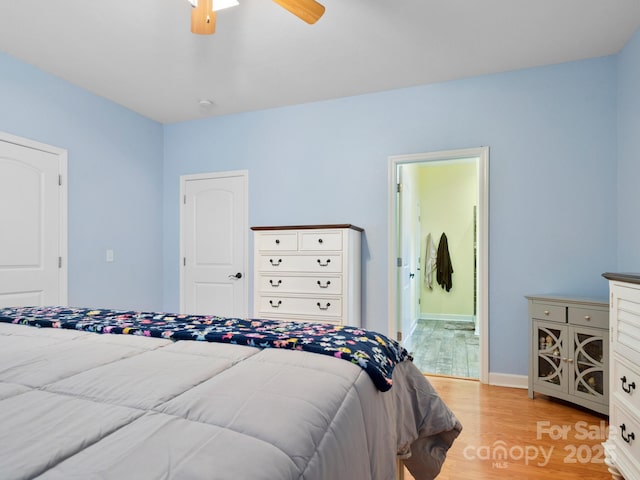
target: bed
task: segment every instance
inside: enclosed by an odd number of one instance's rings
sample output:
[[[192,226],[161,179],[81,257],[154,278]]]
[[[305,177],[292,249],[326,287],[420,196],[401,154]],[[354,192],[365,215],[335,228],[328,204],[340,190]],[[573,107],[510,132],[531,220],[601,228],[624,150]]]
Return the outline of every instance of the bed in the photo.
[[[0,308],[0,479],[218,479],[391,480],[397,477],[397,458],[401,458],[416,480],[433,479],[439,472],[447,452],[463,427],[398,344],[377,333],[351,327],[283,322],[62,307]]]

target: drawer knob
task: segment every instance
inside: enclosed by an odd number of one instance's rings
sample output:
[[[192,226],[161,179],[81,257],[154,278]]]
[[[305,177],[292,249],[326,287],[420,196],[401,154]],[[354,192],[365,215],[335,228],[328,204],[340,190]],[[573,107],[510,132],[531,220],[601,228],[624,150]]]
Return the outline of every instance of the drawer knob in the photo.
[[[589,315],[585,315],[584,318],[586,321],[590,321],[591,317]]]
[[[331,304],[328,301],[324,307],[323,307],[319,301],[317,304],[317,305],[320,310],[328,310]]]
[[[620,379],[622,383],[622,387],[623,391],[629,394],[636,388],[635,382],[631,382],[627,387],[627,380],[626,376],[622,376]]]
[[[321,238],[319,238],[318,241],[319,244],[322,244],[323,243],[323,239]]]
[[[272,287],[276,288],[280,286],[282,282],[282,280],[281,279],[276,282],[270,279],[269,282]]]
[[[550,311],[546,310],[543,312],[545,316],[549,316],[550,315]]]
[[[320,258],[319,260],[318,258],[317,263],[320,265],[318,266],[324,267],[328,266],[331,261],[331,259],[327,259],[326,262],[323,263]]]
[[[324,288],[324,289],[328,288],[328,286],[332,283],[328,280],[327,280],[325,285],[322,284],[320,280],[318,280],[317,283],[320,288]]]
[[[624,424],[620,425],[621,435],[622,439],[627,443],[631,444],[631,441],[635,439],[635,436],[633,432],[630,433],[625,436],[626,429],[626,425],[623,423]]]
[[[275,242],[278,246],[280,244],[280,240],[279,239],[275,239]]]
[[[282,259],[278,259],[275,263],[273,259],[268,260],[270,261],[271,265],[275,267],[280,266]]]
[[[282,301],[280,300],[276,302],[274,302],[271,300],[269,300],[269,304],[270,304],[272,308],[279,308],[279,307],[282,303]]]

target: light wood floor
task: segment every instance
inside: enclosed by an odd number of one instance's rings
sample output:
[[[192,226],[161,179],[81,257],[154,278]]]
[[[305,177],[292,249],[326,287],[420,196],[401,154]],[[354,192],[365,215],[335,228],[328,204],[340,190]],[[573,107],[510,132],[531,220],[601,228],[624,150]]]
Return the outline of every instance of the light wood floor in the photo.
[[[504,479],[549,480],[553,479],[572,480],[605,480],[611,478],[606,467],[601,442],[606,439],[607,418],[548,398],[537,393],[535,399],[528,399],[527,390],[483,385],[476,381],[433,376],[426,376],[463,425],[463,431],[450,450],[438,480],[483,480]],[[501,460],[491,458],[493,453],[498,452],[501,446],[506,454]],[[412,476],[406,471],[405,480],[412,480]]]

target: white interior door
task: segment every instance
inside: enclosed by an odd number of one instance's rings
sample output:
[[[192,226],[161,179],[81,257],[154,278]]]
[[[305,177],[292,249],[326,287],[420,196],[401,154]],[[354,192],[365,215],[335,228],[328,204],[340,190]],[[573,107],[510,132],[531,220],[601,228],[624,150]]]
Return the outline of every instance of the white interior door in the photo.
[[[66,173],[66,151],[51,152],[37,148],[35,142],[23,141],[32,145],[17,144],[23,140],[5,134],[0,136],[0,232],[0,307],[21,306],[65,305],[67,300],[66,277],[66,257],[66,217],[66,187],[62,186],[63,173]]]
[[[417,256],[417,248],[415,244],[416,236],[415,230],[416,204],[410,179],[405,170],[409,167],[401,165],[398,169],[398,179],[399,183],[398,194],[398,245],[399,249],[398,260],[399,314],[398,336],[402,341],[405,348],[412,350],[410,333],[417,318],[416,268],[418,263]]]
[[[191,314],[210,314],[227,317],[246,317],[248,308],[247,270],[248,256],[247,171],[216,174],[181,176],[182,209],[181,220],[182,269],[181,284],[181,312]]]

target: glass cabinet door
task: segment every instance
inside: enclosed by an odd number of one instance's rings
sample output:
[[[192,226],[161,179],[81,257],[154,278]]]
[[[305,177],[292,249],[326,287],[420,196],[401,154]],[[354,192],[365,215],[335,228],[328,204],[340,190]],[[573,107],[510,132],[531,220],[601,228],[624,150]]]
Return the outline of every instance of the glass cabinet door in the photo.
[[[533,339],[535,343],[534,350],[536,353],[534,361],[534,382],[561,391],[567,391],[566,360],[567,344],[566,340],[567,334],[567,327],[563,325],[562,326],[549,322],[542,322],[536,321]]]
[[[570,393],[574,394],[593,401],[602,402],[606,401],[608,389],[608,371],[605,367],[608,354],[608,342],[605,332],[586,328],[571,327],[571,332],[573,356],[572,380],[570,388]]]

